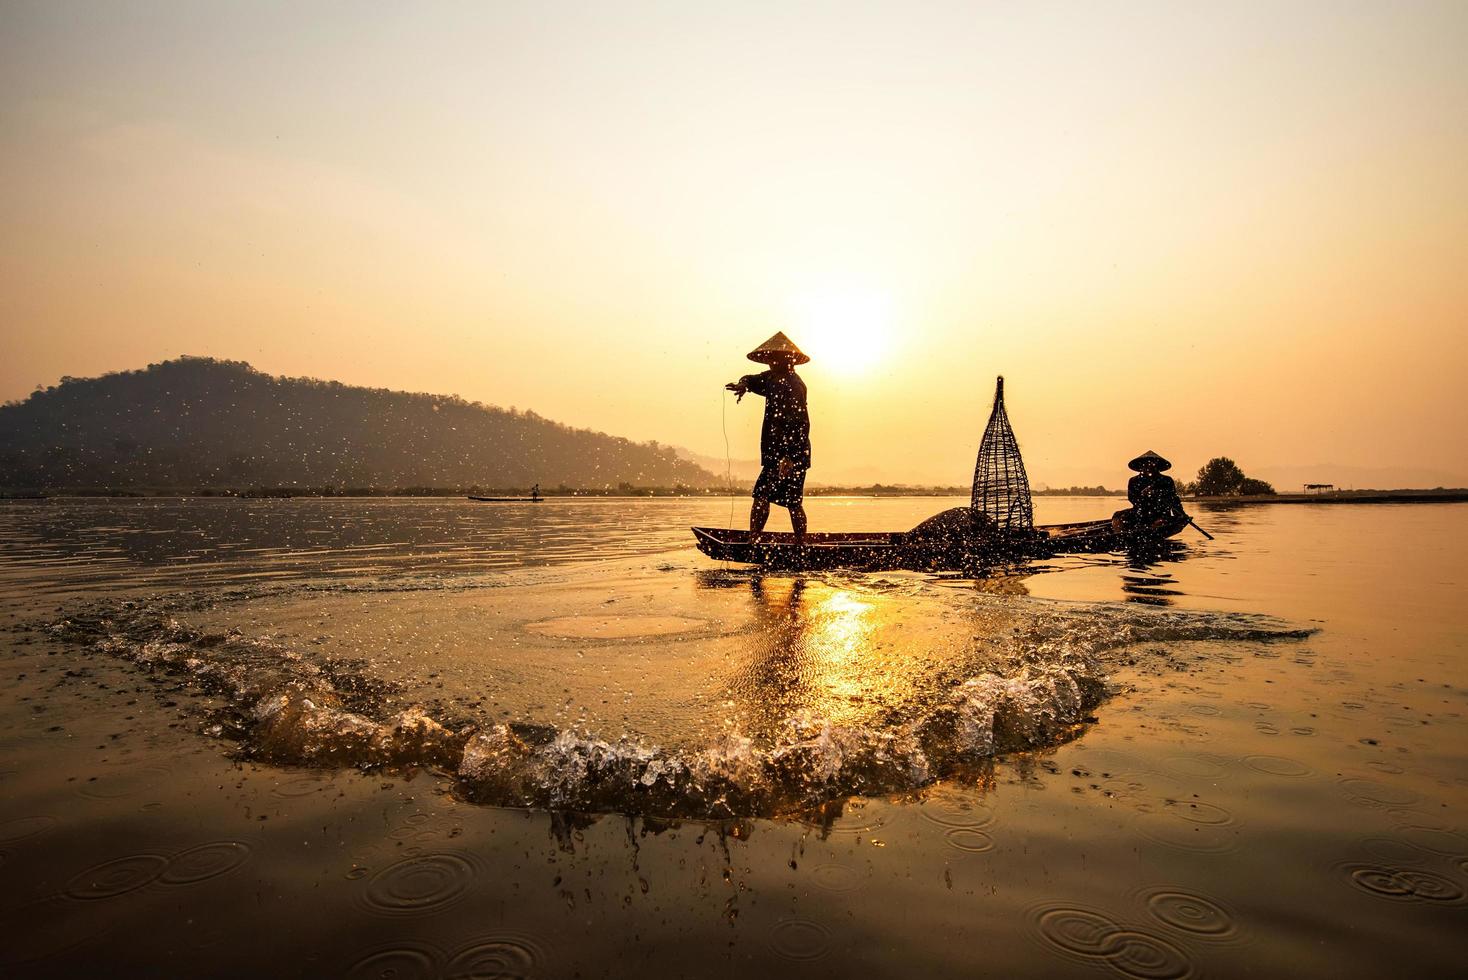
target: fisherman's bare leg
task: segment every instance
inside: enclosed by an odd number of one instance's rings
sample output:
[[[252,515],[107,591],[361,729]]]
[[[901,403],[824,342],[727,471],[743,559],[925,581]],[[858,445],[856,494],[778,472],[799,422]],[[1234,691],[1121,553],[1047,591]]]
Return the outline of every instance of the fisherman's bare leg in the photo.
[[[770,503],[766,500],[755,498],[752,505],[750,515],[750,531],[756,535],[763,531],[769,515]]]
[[[806,533],[807,527],[807,517],[802,504],[798,504],[788,507],[792,527],[797,538],[803,538]]]

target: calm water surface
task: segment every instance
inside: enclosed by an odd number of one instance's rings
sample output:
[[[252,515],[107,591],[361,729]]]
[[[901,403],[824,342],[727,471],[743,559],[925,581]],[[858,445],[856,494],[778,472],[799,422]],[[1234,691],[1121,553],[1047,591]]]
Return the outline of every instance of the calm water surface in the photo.
[[[504,506],[442,500],[91,500],[0,503],[0,591],[6,598],[6,691],[0,705],[0,856],[6,975],[615,976],[864,975],[1180,976],[1457,974],[1468,917],[1468,616],[1463,607],[1468,505],[1260,507],[1197,513],[1216,541],[1187,532],[1178,550],[1148,563],[1121,555],[1067,557],[974,580],[907,574],[764,575],[693,552],[687,526],[743,521],[743,500],[599,500]],[[956,500],[812,499],[812,527],[832,530],[903,529]],[[1037,519],[1055,523],[1107,515],[1116,499],[1038,498]]]

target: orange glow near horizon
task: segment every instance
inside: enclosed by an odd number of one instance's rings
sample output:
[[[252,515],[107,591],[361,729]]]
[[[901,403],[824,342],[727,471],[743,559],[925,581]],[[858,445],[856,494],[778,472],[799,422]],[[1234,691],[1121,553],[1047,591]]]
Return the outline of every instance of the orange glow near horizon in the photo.
[[[1088,7],[688,5],[455,4],[337,11],[292,5],[61,6],[9,4],[0,15],[2,262],[0,399],[23,398],[37,383],[131,368],[185,353],[246,360],[262,370],[516,405],[567,423],[722,457],[721,386],[749,370],[743,354],[780,329],[808,351],[816,483],[966,483],[998,373],[1035,483],[1122,485],[1125,461],[1149,446],[1170,455],[1183,477],[1219,453],[1286,487],[1310,479],[1344,486],[1468,484],[1468,401],[1460,393],[1468,352],[1468,57],[1468,4],[1359,5],[1309,0],[1294,4],[1202,8],[1143,2]],[[757,456],[759,411],[748,402],[727,415],[734,458]]]

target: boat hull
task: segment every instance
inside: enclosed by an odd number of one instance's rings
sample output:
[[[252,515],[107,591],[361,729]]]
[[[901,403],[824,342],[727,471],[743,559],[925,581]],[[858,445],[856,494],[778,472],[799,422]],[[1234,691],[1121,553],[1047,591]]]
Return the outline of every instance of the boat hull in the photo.
[[[790,569],[859,568],[872,570],[961,568],[976,565],[1070,553],[1091,553],[1156,548],[1188,526],[1186,519],[1176,518],[1162,526],[1139,532],[1117,529],[1110,519],[1036,527],[1031,534],[1003,541],[986,552],[958,554],[938,553],[909,540],[905,532],[808,533],[800,540],[791,532],[764,532],[756,536],[746,530],[692,527],[698,550],[716,560]]]
[[[698,550],[716,560],[755,564],[767,567],[806,569],[853,567],[872,569],[892,569],[904,567],[909,559],[900,545],[901,534],[887,533],[857,534],[807,534],[803,542],[796,542],[794,534],[787,532],[767,532],[756,537],[747,531],[693,527]]]

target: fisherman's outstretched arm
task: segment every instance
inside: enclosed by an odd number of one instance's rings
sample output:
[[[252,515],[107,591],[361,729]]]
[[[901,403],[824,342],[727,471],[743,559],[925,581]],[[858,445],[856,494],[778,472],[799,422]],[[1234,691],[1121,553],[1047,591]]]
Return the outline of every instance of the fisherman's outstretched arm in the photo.
[[[763,396],[768,395],[768,380],[770,372],[763,372],[759,374],[742,376],[738,381],[726,385],[726,389],[735,392],[741,396],[748,391]]]

